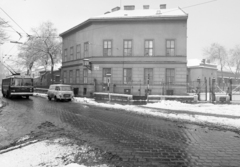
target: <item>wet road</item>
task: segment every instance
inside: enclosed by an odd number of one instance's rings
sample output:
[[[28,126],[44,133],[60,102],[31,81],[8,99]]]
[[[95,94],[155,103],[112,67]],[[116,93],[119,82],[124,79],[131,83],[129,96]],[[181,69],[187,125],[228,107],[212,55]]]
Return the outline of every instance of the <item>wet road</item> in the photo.
[[[37,97],[31,97],[30,100],[19,99],[13,100],[4,99],[8,104],[1,113],[0,118],[0,126],[0,132],[4,133],[9,133],[8,138],[11,138],[10,133],[17,132],[21,135],[21,129],[25,133],[31,130],[41,122],[45,120],[52,121],[58,126],[64,127],[69,129],[81,131],[88,136],[88,140],[95,146],[105,150],[112,154],[111,159],[108,160],[117,166],[154,166],[158,167],[165,166],[187,167],[206,166],[225,166],[227,167],[240,166],[240,139],[238,134],[227,131],[221,131],[214,129],[189,124],[185,124],[144,116],[139,116],[134,114],[121,111],[112,111],[108,109],[100,109],[82,104],[77,103],[73,103],[49,101],[43,98]],[[11,113],[18,116],[11,120]],[[10,120],[2,119],[7,116]],[[4,127],[7,131],[4,132]]]

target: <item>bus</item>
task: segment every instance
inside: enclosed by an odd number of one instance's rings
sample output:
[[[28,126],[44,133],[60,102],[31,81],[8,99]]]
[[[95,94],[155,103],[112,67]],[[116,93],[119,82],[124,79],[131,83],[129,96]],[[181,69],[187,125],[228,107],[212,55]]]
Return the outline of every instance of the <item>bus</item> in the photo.
[[[12,98],[10,97],[17,96],[25,96],[28,100],[29,96],[33,96],[34,89],[33,84],[33,78],[29,76],[25,75],[12,75],[10,76],[9,76],[4,79],[2,79],[2,93],[3,97]]]

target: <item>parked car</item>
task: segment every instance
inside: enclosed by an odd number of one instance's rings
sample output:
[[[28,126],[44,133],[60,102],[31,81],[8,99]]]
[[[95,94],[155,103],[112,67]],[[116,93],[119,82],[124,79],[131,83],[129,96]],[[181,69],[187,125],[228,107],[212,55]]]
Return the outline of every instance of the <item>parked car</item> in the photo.
[[[73,91],[71,85],[59,84],[51,84],[49,88],[47,94],[49,100],[51,100],[53,97],[55,101],[62,100],[64,100],[71,101],[74,96]]]

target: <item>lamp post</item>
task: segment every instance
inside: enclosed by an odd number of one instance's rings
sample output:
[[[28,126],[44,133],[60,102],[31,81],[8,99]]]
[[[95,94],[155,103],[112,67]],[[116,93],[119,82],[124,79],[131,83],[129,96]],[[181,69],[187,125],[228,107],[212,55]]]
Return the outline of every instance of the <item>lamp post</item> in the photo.
[[[110,80],[111,74],[106,74],[107,77],[108,75],[107,81],[107,85],[108,95],[109,103],[110,101]]]

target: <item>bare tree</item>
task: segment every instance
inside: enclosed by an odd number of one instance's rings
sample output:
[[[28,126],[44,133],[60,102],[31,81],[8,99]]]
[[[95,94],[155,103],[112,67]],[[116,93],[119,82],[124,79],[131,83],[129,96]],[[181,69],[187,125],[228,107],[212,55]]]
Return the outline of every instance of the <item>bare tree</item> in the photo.
[[[230,57],[229,58],[229,68],[234,75],[236,80],[237,79],[239,78],[240,70],[240,46],[238,45],[239,46],[235,46],[235,48],[230,50],[229,53]]]
[[[61,60],[61,42],[57,32],[56,28],[54,28],[53,23],[49,22],[45,22],[42,24],[37,28],[33,28],[32,30],[33,34],[30,38],[28,42],[26,42],[25,46],[21,46],[20,49],[22,51],[19,55],[22,59],[26,61],[25,63],[30,71],[33,67],[34,63],[43,66],[47,69],[47,66],[51,66],[51,79],[53,82],[53,78],[54,64],[60,62]]]
[[[216,62],[219,67],[220,65],[220,68],[222,76],[222,81],[223,79],[223,68],[227,65],[227,61],[228,57],[227,52],[224,46],[221,45],[217,43],[212,43],[210,47],[206,48],[203,50],[204,54],[210,61],[215,62]]]
[[[1,18],[0,19],[0,43],[3,43],[6,39],[7,41],[8,37],[4,29],[5,28],[9,27],[7,22],[5,21]]]

